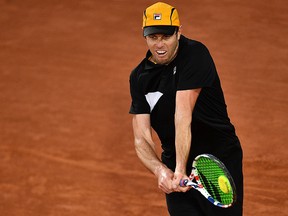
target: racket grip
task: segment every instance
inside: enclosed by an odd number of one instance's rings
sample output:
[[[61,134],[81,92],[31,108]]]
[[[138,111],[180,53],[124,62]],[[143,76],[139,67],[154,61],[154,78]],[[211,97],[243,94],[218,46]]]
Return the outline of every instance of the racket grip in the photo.
[[[181,179],[179,185],[182,187],[186,186],[188,182],[188,179]]]

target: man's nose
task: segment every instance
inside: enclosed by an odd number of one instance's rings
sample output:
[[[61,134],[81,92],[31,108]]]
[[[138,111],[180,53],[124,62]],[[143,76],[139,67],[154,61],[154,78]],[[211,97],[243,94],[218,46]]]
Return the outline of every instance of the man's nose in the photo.
[[[156,44],[157,48],[159,48],[163,47],[164,44],[162,38],[161,38],[157,40]]]

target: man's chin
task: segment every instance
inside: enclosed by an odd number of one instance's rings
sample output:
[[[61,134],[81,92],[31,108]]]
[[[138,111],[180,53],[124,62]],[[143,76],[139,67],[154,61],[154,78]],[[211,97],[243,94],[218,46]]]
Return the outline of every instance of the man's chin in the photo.
[[[168,60],[167,59],[163,59],[159,58],[161,59],[158,58],[156,62],[158,63],[156,64],[167,64],[168,62]]]

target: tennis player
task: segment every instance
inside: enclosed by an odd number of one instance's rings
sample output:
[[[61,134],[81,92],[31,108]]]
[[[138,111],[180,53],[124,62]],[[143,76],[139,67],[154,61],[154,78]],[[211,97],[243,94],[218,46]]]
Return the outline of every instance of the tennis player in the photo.
[[[145,9],[143,15],[143,35],[148,47],[147,55],[132,72],[130,76],[130,89],[132,101],[130,111],[133,116],[133,127],[136,152],[140,160],[158,179],[158,186],[166,195],[167,207],[171,216],[204,215],[215,216],[242,216],[243,194],[242,149],[234,127],[228,116],[226,105],[218,74],[211,56],[206,46],[200,42],[193,40],[181,35],[181,27],[177,9],[165,3],[158,2]],[[179,186],[180,180],[188,178],[187,174],[191,172],[191,163],[196,156],[203,153],[208,153],[216,156],[225,164],[234,179],[237,190],[237,201],[231,208],[225,209],[214,206],[203,197],[198,191]],[[163,151],[160,160],[157,156],[152,135],[152,127],[159,137]]]

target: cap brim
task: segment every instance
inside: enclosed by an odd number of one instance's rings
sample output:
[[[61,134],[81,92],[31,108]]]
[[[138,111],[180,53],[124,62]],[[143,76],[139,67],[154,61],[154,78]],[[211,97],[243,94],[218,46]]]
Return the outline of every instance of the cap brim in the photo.
[[[177,27],[175,26],[146,26],[148,27],[144,27],[143,32],[144,37],[145,37],[152,34],[158,34],[173,35],[175,32]]]

